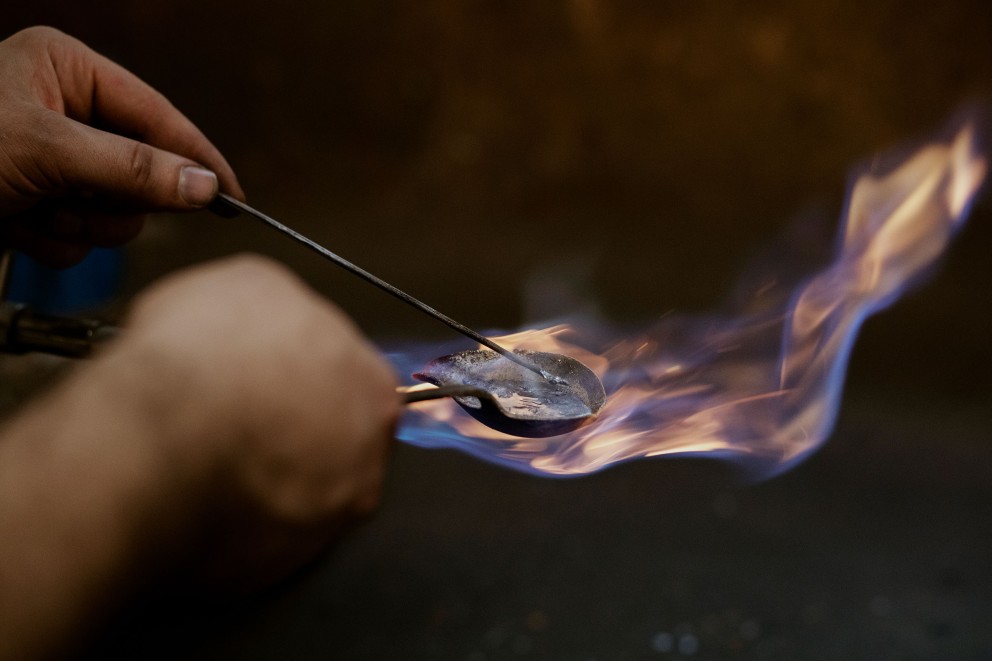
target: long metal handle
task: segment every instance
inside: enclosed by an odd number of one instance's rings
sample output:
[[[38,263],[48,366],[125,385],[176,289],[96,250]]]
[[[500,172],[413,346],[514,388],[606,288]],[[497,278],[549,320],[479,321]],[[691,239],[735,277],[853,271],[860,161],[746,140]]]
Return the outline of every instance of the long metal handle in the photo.
[[[437,387],[420,389],[398,388],[397,390],[403,397],[405,404],[410,404],[425,401],[449,397],[463,397],[472,396],[477,397],[488,398],[492,395],[481,388],[469,385],[448,385]]]
[[[232,217],[242,212],[253,217],[291,238],[339,266],[441,322],[458,332],[552,382],[558,382],[561,378],[552,375],[523,357],[510,351],[472,329],[451,318],[340,256],[293,229],[258,210],[224,193],[220,193],[209,208],[220,216]]]

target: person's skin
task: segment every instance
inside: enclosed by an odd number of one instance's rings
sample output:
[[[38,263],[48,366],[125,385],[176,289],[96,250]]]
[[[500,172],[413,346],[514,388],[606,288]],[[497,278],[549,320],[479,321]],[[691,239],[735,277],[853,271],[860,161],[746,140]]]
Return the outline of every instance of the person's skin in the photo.
[[[74,646],[112,608],[165,579],[238,592],[269,584],[313,559],[344,527],[376,506],[399,403],[391,368],[342,313],[281,267],[259,257],[239,257],[181,272],[152,287],[136,300],[122,336],[0,430],[0,660],[50,657]],[[117,244],[140,229],[140,213],[157,209],[185,210],[203,207],[220,188],[241,197],[233,172],[213,146],[173,107],[139,80],[67,36],[50,29],[30,29],[0,43],[0,225],[6,242],[56,264],[76,262],[92,245]],[[193,166],[196,186],[183,189],[184,169]]]
[[[123,68],[91,50],[78,41],[50,28],[29,28],[0,43],[0,213],[3,242],[54,266],[69,266],[81,260],[91,246],[116,246],[134,237],[141,228],[144,213],[155,210],[191,210],[205,206],[221,188],[236,197],[244,197],[231,168],[205,136],[164,97]]]

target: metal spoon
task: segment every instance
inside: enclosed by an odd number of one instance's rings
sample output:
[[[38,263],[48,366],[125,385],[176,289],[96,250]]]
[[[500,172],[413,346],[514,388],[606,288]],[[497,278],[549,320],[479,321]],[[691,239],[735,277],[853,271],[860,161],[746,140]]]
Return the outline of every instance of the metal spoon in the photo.
[[[440,386],[433,390],[415,390],[406,392],[408,403],[438,396],[451,396],[470,415],[487,426],[511,435],[525,437],[543,437],[559,435],[575,429],[596,418],[605,401],[605,391],[599,378],[581,362],[561,354],[518,350],[518,355],[563,378],[563,382],[552,383],[535,375],[492,351],[476,350],[461,352],[435,359],[413,377]]]
[[[560,354],[541,352],[517,351],[512,352],[344,259],[308,238],[257,210],[222,193],[210,207],[213,212],[229,217],[244,212],[298,241],[328,259],[485,346],[491,350],[467,351],[436,359],[414,376],[441,387],[425,391],[403,391],[406,403],[451,396],[471,415],[488,426],[512,435],[534,437],[557,435],[573,429],[595,417],[605,401],[604,388],[596,375],[580,362]],[[118,334],[117,328],[95,320],[40,315],[19,305],[2,300],[10,264],[9,252],[0,253],[0,352],[19,353],[38,351],[72,357],[86,357],[93,347]]]
[[[598,377],[579,361],[557,353],[522,351],[510,351],[343,258],[298,232],[248,205],[224,194],[219,194],[210,209],[225,217],[245,213],[299,242],[327,259],[490,349],[457,353],[434,360],[413,377],[441,386],[432,391],[403,391],[407,403],[442,397],[453,397],[468,413],[487,426],[512,435],[528,437],[541,437],[562,434],[584,424],[596,416],[605,401],[605,391]]]

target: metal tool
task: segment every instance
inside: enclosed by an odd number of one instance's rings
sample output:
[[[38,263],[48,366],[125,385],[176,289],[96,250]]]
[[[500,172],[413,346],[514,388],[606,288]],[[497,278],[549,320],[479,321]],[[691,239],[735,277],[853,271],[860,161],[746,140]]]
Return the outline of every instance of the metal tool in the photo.
[[[558,353],[525,351],[519,352],[533,363],[564,378],[559,383],[550,383],[485,349],[456,353],[433,360],[413,377],[439,386],[438,390],[451,397],[469,414],[485,425],[511,435],[526,437],[544,437],[562,434],[573,430],[595,418],[605,403],[605,391],[599,378],[581,362]]]
[[[604,389],[597,376],[578,361],[560,354],[543,352],[511,351],[341,257],[307,237],[252,207],[221,193],[210,206],[211,211],[228,218],[243,213],[259,220],[331,261],[489,349],[463,352],[437,359],[415,376],[440,387],[428,390],[400,390],[407,404],[451,396],[469,413],[488,426],[517,436],[548,436],[564,433],[595,417],[605,400]],[[117,335],[119,329],[96,320],[61,317],[36,313],[22,305],[2,301],[10,263],[9,251],[0,256],[0,351],[19,353],[38,351],[69,357],[86,357],[94,346]]]
[[[336,254],[300,233],[252,207],[225,194],[219,194],[210,207],[214,212],[229,217],[242,212],[252,216],[352,273],[486,347],[491,351],[467,351],[437,359],[413,376],[441,387],[430,391],[400,389],[407,403],[451,396],[468,413],[487,426],[515,436],[538,437],[558,435],[574,429],[594,418],[605,402],[605,391],[598,377],[579,361],[557,353],[521,351],[512,352]]]
[[[293,229],[256,209],[224,193],[220,193],[211,204],[210,209],[221,216],[232,217],[240,212],[250,215],[305,246],[341,267],[410,305],[447,325],[453,329],[525,368],[532,371],[553,382],[561,378],[528,361],[477,332],[431,307],[416,298],[361,268]]]
[[[65,357],[78,358],[88,356],[96,345],[116,335],[117,328],[95,319],[68,317],[39,313],[22,304],[7,301],[6,296],[9,283],[13,255],[11,251],[5,250],[0,253],[0,352],[19,354],[41,352]]]

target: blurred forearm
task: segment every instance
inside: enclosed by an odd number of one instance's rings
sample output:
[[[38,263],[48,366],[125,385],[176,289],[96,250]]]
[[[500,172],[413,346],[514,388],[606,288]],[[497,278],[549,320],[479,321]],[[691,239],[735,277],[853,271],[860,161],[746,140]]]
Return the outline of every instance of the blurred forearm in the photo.
[[[178,547],[192,502],[183,489],[193,468],[179,450],[182,433],[176,423],[195,422],[162,409],[159,390],[170,387],[166,368],[150,376],[148,359],[134,360],[130,346],[112,348],[103,359],[89,364],[7,427],[0,442],[0,659],[22,659],[48,656],[71,644],[111,607],[153,577]]]
[[[114,606],[167,572],[204,589],[244,593],[281,579],[309,561],[348,526],[371,512],[378,502],[393,426],[401,406],[390,367],[341,312],[312,292],[284,268],[258,257],[240,257],[186,270],[150,288],[136,301],[123,335],[0,433],[0,658],[23,659],[52,653],[75,640]]]

